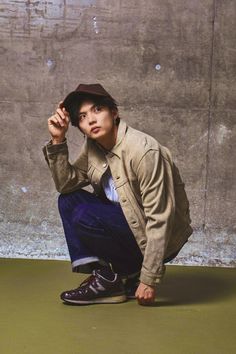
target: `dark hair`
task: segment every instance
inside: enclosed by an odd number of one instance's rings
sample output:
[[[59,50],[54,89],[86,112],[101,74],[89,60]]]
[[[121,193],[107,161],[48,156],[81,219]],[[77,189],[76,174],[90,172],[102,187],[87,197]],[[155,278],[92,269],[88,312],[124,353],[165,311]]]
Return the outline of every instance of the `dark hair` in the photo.
[[[70,116],[70,118],[72,126],[74,126],[78,127],[79,119],[78,114],[80,109],[82,105],[85,101],[90,101],[94,103],[94,104],[102,107],[106,107],[111,111],[116,110],[114,111],[118,111],[118,106],[116,102],[113,98],[106,96],[102,96],[84,93],[80,93],[77,97],[75,95],[72,102],[66,102],[64,105]]]

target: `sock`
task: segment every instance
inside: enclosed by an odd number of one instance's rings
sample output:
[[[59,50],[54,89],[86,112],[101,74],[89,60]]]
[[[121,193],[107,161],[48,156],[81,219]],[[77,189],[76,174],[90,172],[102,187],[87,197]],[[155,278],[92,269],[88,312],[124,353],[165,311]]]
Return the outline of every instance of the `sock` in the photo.
[[[101,264],[98,270],[100,275],[106,279],[106,280],[113,281],[115,277],[115,273],[112,270],[110,266],[101,266]]]
[[[112,270],[110,266],[108,264],[106,265],[102,265],[98,262],[93,262],[89,264],[91,265],[92,269],[99,270],[99,274],[100,274],[106,279],[110,281],[114,280],[115,276],[115,274]]]

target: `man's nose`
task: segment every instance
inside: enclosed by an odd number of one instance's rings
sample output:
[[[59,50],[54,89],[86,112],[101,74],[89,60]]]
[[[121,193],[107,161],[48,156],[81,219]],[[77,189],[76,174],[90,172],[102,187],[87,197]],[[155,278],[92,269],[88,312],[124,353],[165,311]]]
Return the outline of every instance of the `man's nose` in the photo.
[[[88,114],[88,122],[90,125],[96,122],[96,116],[92,113],[94,112],[92,112]]]

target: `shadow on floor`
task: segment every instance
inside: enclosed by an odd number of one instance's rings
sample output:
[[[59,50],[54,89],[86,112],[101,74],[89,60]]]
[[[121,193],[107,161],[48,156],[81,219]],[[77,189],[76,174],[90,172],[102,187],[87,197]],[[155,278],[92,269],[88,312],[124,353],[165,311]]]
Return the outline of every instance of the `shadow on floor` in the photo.
[[[233,280],[236,274],[236,269],[197,267],[178,267],[169,268],[161,286],[158,287],[157,298],[156,304],[150,305],[152,307],[176,306],[180,305],[203,304],[218,302],[230,297],[235,297],[236,289],[236,282]],[[75,306],[79,306],[74,304],[68,304],[64,303],[64,305]],[[136,301],[135,299],[130,301]]]
[[[168,274],[160,287],[158,294],[160,301],[158,301],[158,306],[184,305],[191,304],[199,304],[219,301],[231,296],[234,296],[236,292],[236,282],[231,280],[233,279],[232,272],[236,273],[236,269],[224,269],[224,273],[221,269],[212,269],[208,268],[194,269],[194,270],[189,267],[188,272],[177,272],[174,274]]]

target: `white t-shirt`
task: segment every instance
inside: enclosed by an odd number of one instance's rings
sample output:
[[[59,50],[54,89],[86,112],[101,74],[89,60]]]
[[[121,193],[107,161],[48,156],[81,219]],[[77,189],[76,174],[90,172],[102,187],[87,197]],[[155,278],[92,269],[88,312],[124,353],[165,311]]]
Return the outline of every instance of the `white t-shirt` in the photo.
[[[107,198],[108,199],[113,202],[115,203],[119,203],[119,199],[114,183],[109,167],[102,177],[102,185]]]

